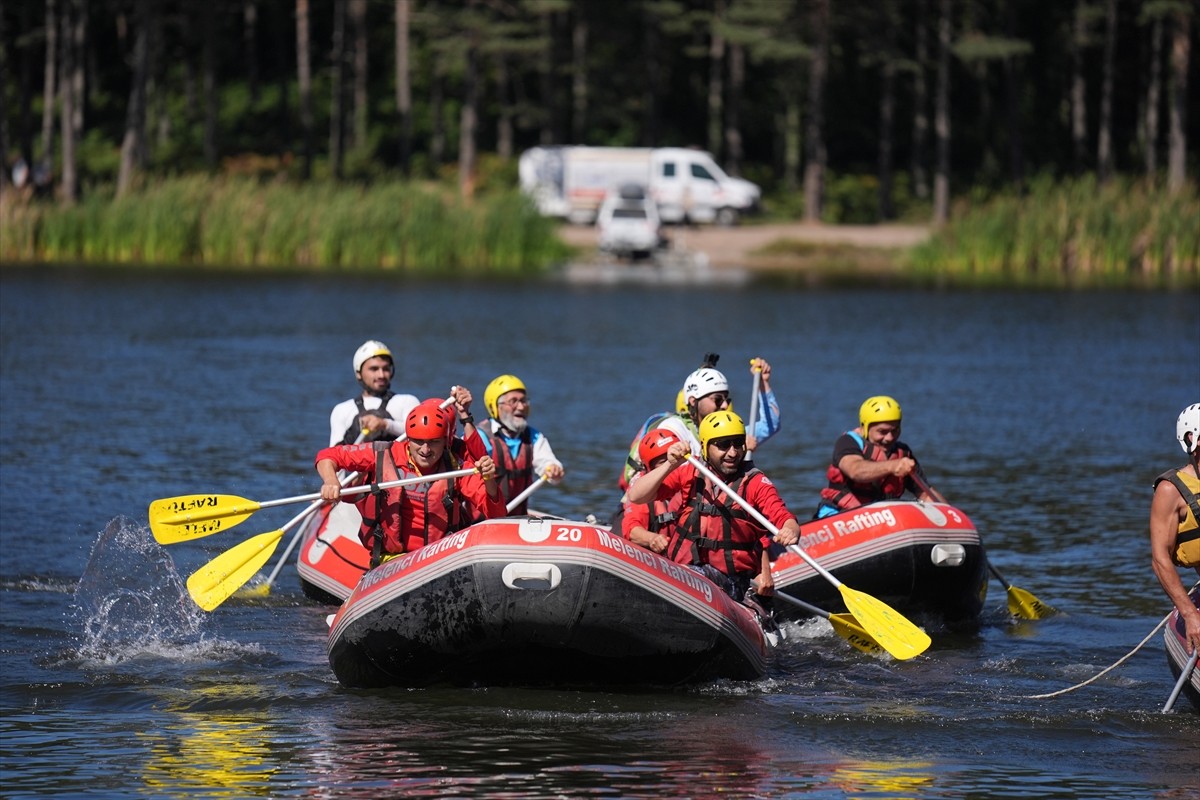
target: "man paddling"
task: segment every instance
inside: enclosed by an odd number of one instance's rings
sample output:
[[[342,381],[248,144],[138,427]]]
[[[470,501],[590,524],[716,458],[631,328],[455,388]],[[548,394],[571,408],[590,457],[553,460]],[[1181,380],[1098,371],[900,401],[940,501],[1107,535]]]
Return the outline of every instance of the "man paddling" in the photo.
[[[355,497],[363,521],[358,536],[371,555],[371,566],[377,565],[389,557],[418,549],[484,518],[498,518],[506,515],[506,506],[497,484],[495,463],[487,455],[473,461],[468,457],[461,461],[446,448],[452,434],[446,413],[436,400],[421,403],[408,414],[405,424],[406,441],[337,445],[320,450],[314,461],[322,480],[321,497],[329,502],[341,499],[341,487],[336,473],[340,469],[364,473],[368,483],[379,483],[475,467],[474,474],[438,480],[432,483],[377,491]]]
[[[671,503],[678,494],[680,514],[662,555],[676,562],[691,565],[722,586],[736,600],[747,602],[766,622],[771,617],[766,608],[774,588],[766,546],[773,539],[765,526],[749,514],[690,463],[685,463],[692,454],[688,443],[679,440],[669,446],[665,461],[634,480],[629,489],[629,502],[638,504],[659,501]],[[704,418],[699,428],[700,444],[707,466],[722,478],[741,498],[779,529],[772,541],[784,546],[798,543],[800,526],[767,476],[746,459],[746,427],[739,416],[729,411],[717,411]]]
[[[355,352],[353,358],[354,375],[362,389],[361,394],[335,405],[330,416],[330,445],[379,440],[390,441],[399,438],[404,433],[404,421],[409,413],[418,403],[418,399],[412,394],[394,394],[390,389],[395,367],[391,350],[379,340],[367,340]]]
[[[1178,610],[1180,617],[1184,620],[1189,654],[1200,647],[1200,611],[1192,601],[1176,567],[1194,568],[1200,575],[1200,402],[1186,407],[1177,418],[1177,439],[1188,458],[1188,463],[1182,467],[1165,471],[1155,479],[1149,521],[1152,567],[1164,591]]]
[[[515,498],[538,478],[544,476],[551,483],[557,483],[563,479],[564,467],[555,455],[546,436],[528,423],[531,406],[525,385],[516,375],[506,374],[494,378],[484,390],[484,403],[490,417],[478,426],[485,452],[496,461],[496,470],[503,494],[508,498]],[[467,410],[458,416],[464,427],[464,438],[470,441],[474,419]],[[510,512],[517,516],[527,514],[526,503],[522,502]]]
[[[902,497],[907,489],[923,501],[944,502],[944,498],[929,486],[911,449],[899,439],[903,412],[896,400],[887,396],[875,396],[864,401],[859,410],[860,426],[841,435],[836,441],[830,465],[827,470],[828,486],[820,491],[821,501],[813,518],[821,518],[872,503]]]
[[[675,414],[670,415],[658,423],[657,428],[669,430],[690,445],[693,455],[703,456],[698,433],[698,426],[707,415],[723,409],[732,410],[729,382],[724,374],[715,368],[719,355],[710,353],[705,355],[704,364],[686,378],[682,391],[682,404]],[[752,451],[779,430],[780,411],[769,383],[771,367],[763,358],[755,358],[750,361],[750,370],[753,377],[761,381],[754,430],[748,432],[747,447]]]

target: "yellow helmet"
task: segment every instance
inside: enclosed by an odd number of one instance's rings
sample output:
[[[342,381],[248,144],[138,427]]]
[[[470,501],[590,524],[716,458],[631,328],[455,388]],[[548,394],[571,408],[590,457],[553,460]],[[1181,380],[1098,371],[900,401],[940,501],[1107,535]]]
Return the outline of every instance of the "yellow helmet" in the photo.
[[[689,411],[683,390],[681,389],[677,395],[675,409],[677,413],[686,417]]]
[[[485,406],[490,416],[498,419],[498,400],[502,395],[515,390],[527,391],[526,387],[518,377],[510,374],[505,374],[497,377],[490,382],[484,391],[484,400]]]
[[[746,436],[746,429],[743,420],[735,413],[725,410],[720,410],[709,414],[700,422],[699,431],[702,454],[707,455],[707,449],[711,439],[733,436]]]
[[[864,401],[859,411],[860,423],[864,433],[869,432],[870,425],[882,422],[901,422],[902,416],[901,408],[897,401],[888,396],[874,396]]]

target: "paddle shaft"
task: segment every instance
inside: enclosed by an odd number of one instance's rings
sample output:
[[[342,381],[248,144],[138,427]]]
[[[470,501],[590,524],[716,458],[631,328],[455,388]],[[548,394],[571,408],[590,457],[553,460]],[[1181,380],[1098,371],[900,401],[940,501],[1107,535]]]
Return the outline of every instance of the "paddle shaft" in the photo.
[[[731,498],[736,503],[774,535],[781,533],[778,528],[723,481],[699,458],[689,455],[688,457],[699,472],[704,475]],[[797,545],[789,545],[788,550],[797,554],[809,564],[815,570],[834,585],[838,587],[842,586],[841,582]]]
[[[539,488],[547,482],[547,478],[544,475],[528,487],[507,503],[506,507],[506,511],[510,513],[522,503]]]
[[[757,438],[755,432],[759,402],[759,398],[761,381],[761,371],[756,368],[753,372],[752,389],[747,429],[749,436],[754,437],[757,446]],[[748,448],[743,459],[748,461],[752,460],[753,454]]]
[[[1161,713],[1168,713],[1171,709],[1195,667],[1200,656],[1200,648],[1195,648],[1181,671],[1180,675],[1166,703],[1162,709]]]

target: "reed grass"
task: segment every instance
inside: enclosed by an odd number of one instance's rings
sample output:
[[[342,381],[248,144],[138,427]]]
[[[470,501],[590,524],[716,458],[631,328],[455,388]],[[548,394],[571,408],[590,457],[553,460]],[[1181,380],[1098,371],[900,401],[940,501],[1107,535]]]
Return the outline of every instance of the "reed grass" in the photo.
[[[1117,178],[1101,186],[1092,176],[1060,183],[1043,176],[1032,183],[1027,194],[997,196],[978,203],[959,201],[948,225],[910,252],[906,267],[915,276],[933,282],[981,286],[1082,287],[1192,287],[1200,285],[1200,197],[1193,182],[1174,196],[1139,181]]]
[[[206,266],[226,268],[391,271],[421,276],[538,274],[569,254],[556,235],[554,222],[541,217],[517,190],[496,192],[467,205],[439,186],[397,181],[382,182],[366,187],[346,184],[262,182],[251,178],[190,176],[166,179],[117,200],[108,189],[94,190],[70,209],[43,203],[12,203],[0,217],[0,260],[11,262],[60,262],[156,266]]]

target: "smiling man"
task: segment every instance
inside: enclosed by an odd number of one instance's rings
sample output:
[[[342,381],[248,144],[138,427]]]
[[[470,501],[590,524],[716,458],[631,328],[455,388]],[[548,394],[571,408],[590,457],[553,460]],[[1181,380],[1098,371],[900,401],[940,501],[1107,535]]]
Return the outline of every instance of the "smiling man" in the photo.
[[[547,437],[528,423],[531,405],[525,384],[516,375],[506,374],[494,378],[485,389],[484,402],[490,417],[478,427],[486,450],[496,463],[496,472],[504,496],[510,499],[516,497],[539,477],[545,476],[550,483],[560,482],[564,474],[564,467],[554,454]],[[465,438],[474,422],[473,417],[459,417],[464,426]],[[516,516],[528,513],[524,502],[510,512]]]
[[[902,418],[901,406],[890,396],[876,396],[867,399],[860,407],[860,426],[839,436],[835,443],[831,464],[827,471],[828,486],[821,490],[821,500],[814,518],[822,518],[871,503],[902,497],[907,489],[923,501],[943,501],[942,496],[925,491],[928,484],[911,449],[899,440]]]
[[[495,464],[487,455],[473,461],[467,456],[461,462],[446,448],[450,437],[447,415],[435,399],[417,405],[407,416],[404,429],[408,440],[331,446],[317,453],[314,464],[322,480],[321,497],[329,502],[341,499],[341,488],[337,474],[339,469],[361,472],[371,484],[452,472],[473,466],[476,473],[357,495],[353,499],[363,518],[359,539],[372,554],[372,567],[394,555],[411,552],[482,519],[504,517],[507,511],[497,484]]]
[[[772,539],[771,532],[687,460],[692,456],[688,442],[676,441],[667,450],[666,459],[640,476],[629,488],[630,503],[667,502],[680,509],[662,556],[697,569],[722,587],[736,600],[747,602],[762,618],[769,618],[767,599],[774,593],[767,548]],[[785,546],[798,542],[800,526],[767,476],[746,459],[746,427],[738,415],[729,411],[715,411],[704,418],[699,426],[700,444],[706,464],[735,492],[779,530],[772,541]]]
[[[354,375],[362,389],[361,394],[336,405],[330,414],[330,445],[355,443],[359,441],[394,440],[403,434],[405,417],[418,403],[418,399],[412,394],[394,394],[390,389],[395,367],[392,352],[383,342],[368,339],[355,352],[353,358]]]

